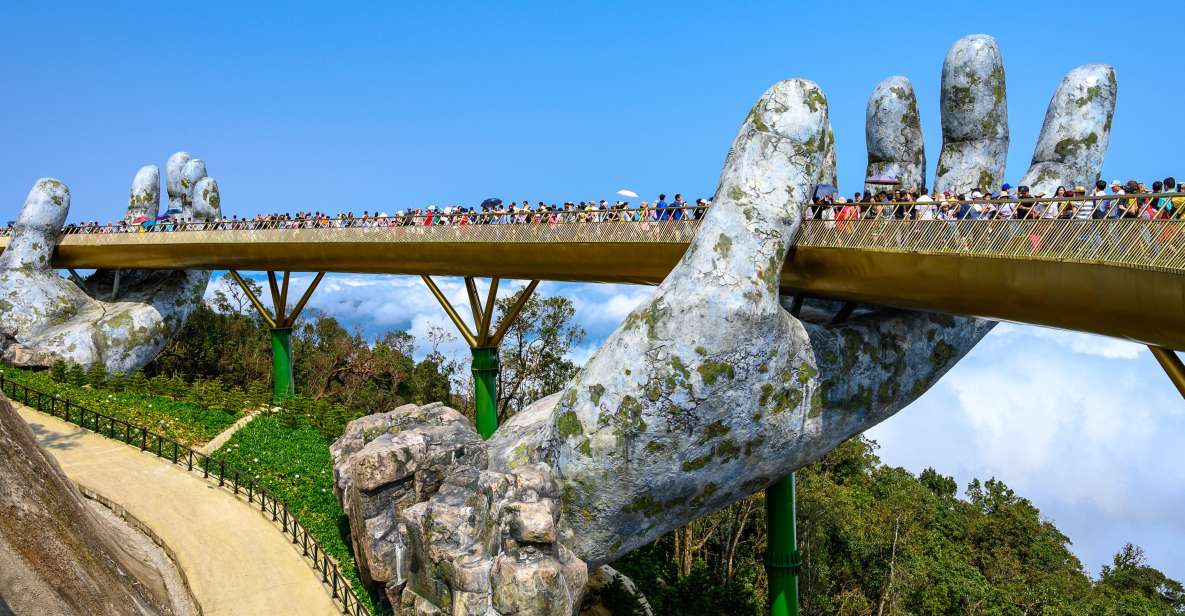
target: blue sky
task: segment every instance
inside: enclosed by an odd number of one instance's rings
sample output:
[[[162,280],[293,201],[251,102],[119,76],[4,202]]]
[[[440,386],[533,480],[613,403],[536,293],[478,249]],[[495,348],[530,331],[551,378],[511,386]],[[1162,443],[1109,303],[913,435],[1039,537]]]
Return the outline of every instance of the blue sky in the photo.
[[[1178,146],[1185,89],[1180,52],[1167,30],[1151,29],[1161,15],[1180,15],[1179,3],[1076,3],[1072,12],[1063,5],[1002,0],[990,3],[810,3],[601,3],[578,6],[554,3],[313,5],[246,3],[51,3],[0,6],[0,196],[5,220],[13,218],[34,179],[52,175],[70,184],[74,219],[111,220],[121,214],[135,169],[183,148],[204,159],[220,184],[227,214],[306,209],[369,211],[452,203],[473,204],[486,197],[556,201],[608,197],[622,187],[652,198],[660,192],[710,196],[735,129],[759,94],[780,78],[807,77],[820,83],[830,100],[844,192],[855,191],[864,171],[863,121],[867,96],[879,80],[894,73],[910,77],[918,91],[931,175],[939,148],[938,91],[942,58],[958,36],[982,32],[997,37],[1006,63],[1012,140],[1007,176],[1014,181],[1026,170],[1049,97],[1064,73],[1083,62],[1108,62],[1117,68],[1121,93],[1104,175],[1119,179],[1185,176],[1185,154]],[[1178,513],[1185,497],[1179,436],[1185,434],[1185,406],[1147,352],[1134,345],[1076,334],[1001,326],[928,395],[872,432],[886,461],[918,471],[930,465],[961,480],[996,475],[1030,498],[1069,535],[1092,573],[1126,540],[1137,541],[1169,574],[1185,579],[1185,529]],[[393,327],[421,333],[444,317],[417,281],[391,277],[333,276],[312,303],[371,333]],[[648,294],[647,288],[548,284],[540,290],[574,297],[590,333],[584,355]]]

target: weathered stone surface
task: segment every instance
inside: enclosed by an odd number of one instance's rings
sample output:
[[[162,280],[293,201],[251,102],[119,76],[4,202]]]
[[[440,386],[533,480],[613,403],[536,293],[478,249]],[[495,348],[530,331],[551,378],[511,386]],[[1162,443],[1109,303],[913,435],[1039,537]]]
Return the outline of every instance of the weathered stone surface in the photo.
[[[188,191],[183,185],[182,178],[182,172],[185,166],[193,157],[187,152],[177,152],[170,156],[166,163],[166,188],[169,206],[169,210],[182,210]]]
[[[34,185],[16,222],[9,246],[0,257],[0,337],[4,360],[12,364],[43,366],[59,359],[88,366],[100,362],[109,372],[129,372],[151,361],[186,320],[201,299],[210,275],[205,271],[97,271],[86,280],[83,288],[64,278],[50,267],[50,256],[70,207],[70,191],[61,181],[43,178]],[[125,220],[154,215],[159,207],[159,170],[151,164],[140,169],[133,182]],[[200,215],[213,219],[220,215],[217,185],[213,180],[201,179]],[[170,169],[187,156],[174,155],[168,164]],[[204,164],[191,170],[204,176]]]
[[[885,79],[877,85],[869,99],[866,114],[866,144],[868,152],[868,163],[865,176],[886,175],[897,178],[901,189],[915,192],[926,187],[926,162],[923,137],[915,92],[911,82],[903,76],[894,76]],[[875,193],[886,188],[866,183],[865,191]]]
[[[159,571],[124,547],[116,529],[87,506],[82,497],[51,456],[41,450],[27,424],[16,413],[7,400],[0,398],[0,603],[17,614],[72,615],[132,615],[171,614],[170,600]]]
[[[971,35],[958,40],[947,54],[942,73],[941,97],[943,145],[935,178],[935,190],[956,193],[969,193],[976,188],[988,192],[998,190],[1003,182],[1009,138],[1005,77],[1001,55],[994,38],[984,35]]]
[[[159,168],[154,165],[145,165],[137,173],[133,180],[129,198],[129,204],[124,220],[130,224],[137,219],[142,217],[151,219],[155,219],[159,212],[160,198],[160,175]]]
[[[185,163],[180,172],[180,192],[179,197],[182,211],[181,219],[185,221],[191,221],[195,218],[193,197],[194,189],[199,181],[207,176],[205,162],[200,159],[191,159]]]
[[[526,465],[511,473],[488,472],[485,445],[462,414],[438,404],[423,407],[407,405],[389,413],[362,418],[351,423],[331,449],[334,459],[335,493],[349,514],[352,538],[365,579],[384,583],[392,605],[400,606],[403,614],[499,615],[570,614],[577,610],[587,577],[585,564],[557,542],[557,524],[560,511],[560,488],[545,465]]]
[[[1021,181],[1021,185],[1029,185],[1033,194],[1042,193],[1053,195],[1058,185],[1065,185],[1068,189],[1080,184],[1090,190],[1098,179],[1108,144],[1117,95],[1117,82],[1115,72],[1111,66],[1099,64],[1088,64],[1075,69],[1065,76],[1052,98],[1047,110],[1040,138],[1035,149],[1030,170]]]

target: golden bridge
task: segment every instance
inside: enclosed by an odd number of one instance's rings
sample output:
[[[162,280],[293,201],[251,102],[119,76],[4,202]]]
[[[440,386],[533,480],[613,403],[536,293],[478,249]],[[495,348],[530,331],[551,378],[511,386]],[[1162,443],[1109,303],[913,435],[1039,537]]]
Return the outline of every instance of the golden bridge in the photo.
[[[1185,219],[1086,219],[924,220],[864,217],[852,220],[803,220],[785,265],[781,283],[786,294],[1025,323],[1127,339],[1150,346],[1179,386],[1185,385],[1185,371],[1170,350],[1185,350],[1185,329],[1172,326],[1176,315],[1185,314]],[[466,277],[474,314],[474,331],[469,331],[430,280],[426,278],[472,347],[485,346],[494,341],[471,279],[477,277],[586,282],[657,284],[673,269],[695,232],[699,222],[689,215],[685,220],[445,225],[415,225],[273,228],[271,224],[237,221],[257,228],[226,229],[227,223],[182,223],[171,232],[72,233],[61,236],[52,265],[63,269],[116,268],[334,272]],[[271,274],[273,300],[287,295],[287,278],[281,295]],[[299,308],[288,315],[270,315],[290,325]]]

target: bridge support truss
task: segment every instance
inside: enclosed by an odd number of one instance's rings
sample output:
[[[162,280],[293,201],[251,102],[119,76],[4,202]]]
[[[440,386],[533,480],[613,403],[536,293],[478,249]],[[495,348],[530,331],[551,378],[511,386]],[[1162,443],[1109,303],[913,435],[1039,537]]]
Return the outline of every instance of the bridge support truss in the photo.
[[[324,272],[319,272],[292,309],[288,310],[288,296],[290,277],[290,272],[284,271],[280,282],[277,281],[276,272],[268,271],[268,285],[274,310],[269,311],[238,272],[232,269],[228,273],[240,287],[270,328],[273,357],[273,402],[279,402],[289,399],[294,395],[294,385],[291,340],[292,327],[315,290],[324,276]]]
[[[499,368],[498,348],[509,327],[519,315],[538,285],[538,280],[531,281],[492,333],[494,311],[500,279],[493,277],[483,305],[474,277],[468,277],[464,279],[474,324],[472,331],[431,277],[423,274],[422,278],[460,334],[470,347],[473,359],[471,366],[474,384],[475,421],[477,431],[486,440],[497,430],[497,387]]]

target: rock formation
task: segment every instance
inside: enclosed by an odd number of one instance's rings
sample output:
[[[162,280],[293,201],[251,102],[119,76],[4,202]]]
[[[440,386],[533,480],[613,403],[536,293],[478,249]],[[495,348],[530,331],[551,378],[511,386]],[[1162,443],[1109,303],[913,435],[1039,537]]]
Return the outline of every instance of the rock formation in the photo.
[[[170,599],[158,571],[138,559],[117,539],[117,531],[94,514],[51,456],[39,447],[30,429],[5,399],[0,398],[0,613],[6,604],[11,613],[53,616],[171,614]]]
[[[8,247],[0,257],[0,343],[4,361],[18,365],[46,366],[59,359],[83,365],[102,364],[109,372],[129,372],[150,362],[182,325],[202,298],[210,275],[208,271],[99,270],[89,277],[82,287],[62,277],[50,265],[50,258],[70,206],[70,191],[60,180],[41,179],[34,185],[16,222]],[[171,204],[175,197],[185,216],[212,220],[220,215],[217,183],[206,177],[204,162],[189,159],[189,154],[179,153],[170,158],[166,169]],[[157,216],[160,200],[159,171],[154,165],[141,168],[133,180],[125,221]]]
[[[508,472],[487,471],[486,448],[464,415],[437,403],[425,406],[407,405],[396,410],[355,420],[332,448],[336,494],[350,520],[355,553],[365,580],[384,583],[390,603],[405,613],[485,616],[489,614],[571,614],[578,607],[587,578],[587,567],[557,540],[562,492],[546,464],[527,465]]]
[[[727,156],[713,204],[683,258],[654,294],[609,337],[571,384],[518,413],[484,444],[454,411],[440,407],[410,407],[355,421],[334,448],[338,495],[349,513],[358,553],[369,578],[383,582],[403,614],[571,614],[587,572],[692,520],[756,492],[893,414],[922,394],[989,331],[993,323],[972,318],[874,308],[859,311],[841,325],[806,317],[827,308],[826,302],[808,300],[801,319],[788,314],[779,295],[779,274],[812,188],[833,178],[835,161],[826,97],[812,81],[790,80],[773,85],[749,111]],[[943,149],[935,180],[938,190],[999,189],[1008,141],[1004,69],[994,40],[973,35],[955,43],[942,70]],[[1053,98],[1031,172],[1064,181],[1098,174],[1115,101],[1112,70],[1099,66],[1072,70]],[[869,105],[870,164],[901,163],[922,182],[920,140],[889,138],[890,133],[915,130],[907,98],[892,91],[902,83],[891,79]]]

